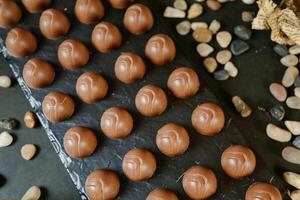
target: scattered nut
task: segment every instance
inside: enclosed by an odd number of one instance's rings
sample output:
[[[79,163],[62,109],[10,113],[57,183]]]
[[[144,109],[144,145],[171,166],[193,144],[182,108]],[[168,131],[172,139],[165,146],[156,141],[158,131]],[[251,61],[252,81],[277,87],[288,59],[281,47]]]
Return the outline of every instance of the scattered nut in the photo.
[[[266,128],[266,132],[268,136],[269,137],[274,140],[278,141],[279,142],[289,142],[291,140],[292,136],[292,134],[288,131],[281,128],[273,124],[268,124]]]
[[[300,189],[300,174],[299,174],[292,172],[284,172],[283,177],[286,182],[291,185],[297,189]]]
[[[26,192],[21,199],[22,200],[39,200],[41,195],[41,190],[40,188],[36,186],[33,186],[29,188]]]
[[[33,144],[25,144],[21,149],[21,155],[23,158],[23,159],[27,160],[31,160],[35,155],[37,150],[36,146]]]
[[[27,128],[34,128],[36,125],[37,120],[36,116],[33,112],[29,111],[25,113],[24,120],[25,124]]]
[[[234,96],[232,99],[232,103],[233,103],[236,109],[240,114],[243,117],[247,117],[251,115],[252,111],[252,110],[249,105],[238,96]]]
[[[290,146],[286,147],[282,150],[282,155],[283,159],[287,161],[288,162],[300,165],[300,150],[294,147]]]

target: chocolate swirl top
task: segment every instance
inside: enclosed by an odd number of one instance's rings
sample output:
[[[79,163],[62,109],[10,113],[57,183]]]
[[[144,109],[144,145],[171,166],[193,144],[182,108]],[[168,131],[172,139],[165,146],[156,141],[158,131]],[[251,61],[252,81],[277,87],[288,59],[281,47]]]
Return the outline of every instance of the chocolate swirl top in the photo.
[[[193,111],[191,119],[192,120],[192,124],[196,131],[201,134],[204,135],[208,136],[212,136],[218,133],[223,129],[225,122],[225,117],[223,111],[218,105],[211,103],[204,103],[199,105],[198,105],[194,111]]]
[[[52,1],[53,0],[22,0],[22,2],[27,11],[31,13],[37,13],[41,12],[49,6]]]
[[[282,197],[280,192],[276,186],[266,183],[260,182],[255,182],[249,187],[246,193],[245,200],[282,200]]]
[[[97,139],[93,131],[88,128],[76,126],[69,129],[64,136],[63,142],[65,151],[66,151],[68,155],[74,158],[78,159],[90,156],[95,150],[97,146]]]
[[[135,98],[135,104],[137,108],[138,111],[142,114],[146,116],[155,116],[159,115],[165,111],[167,107],[167,97],[164,91],[160,88],[156,86],[152,85],[146,85],[139,90]]]
[[[72,99],[72,98],[65,94],[60,92],[51,92],[47,95],[46,95],[42,103],[42,110],[47,119],[51,121],[52,122],[60,122],[69,119],[73,114],[75,109],[75,105],[73,100]]]
[[[173,71],[170,75],[167,83],[168,87],[176,97],[184,99],[194,96],[198,91],[200,86],[200,82],[198,76],[194,70],[190,68],[186,67],[180,67]]]
[[[133,149],[126,153],[126,154],[123,159],[122,167],[125,174],[128,178],[134,181],[139,181],[146,180],[151,178],[155,172],[156,168],[156,162],[155,158],[151,152],[147,150],[143,149],[135,148],[137,149]]]
[[[179,200],[175,193],[174,192],[167,189],[162,188],[158,188],[149,193],[146,199],[147,200]]]
[[[161,128],[158,131],[156,137],[156,143],[160,151],[166,155],[171,157],[181,155],[187,150],[190,142],[188,133],[185,128],[179,125],[170,123],[165,125]]]
[[[112,108],[107,109],[103,114],[101,118],[101,123],[100,123],[102,131],[103,131],[106,136],[112,139],[118,139],[123,138],[129,135],[132,130],[133,126],[133,119],[129,112],[124,109],[116,107],[112,107]]]
[[[86,180],[85,185],[85,190],[90,200],[111,200],[116,198],[119,192],[120,186],[120,184],[118,176],[113,171],[102,169],[98,169],[89,174]]]
[[[143,59],[137,54],[127,52],[129,53],[122,53],[118,58],[115,64],[115,74],[119,80],[127,84],[130,84],[135,82],[138,80],[142,79],[145,73],[146,69]]]
[[[101,1],[99,0],[77,0],[75,6],[75,14],[77,18],[81,23],[88,24],[94,23],[99,21],[100,20],[101,20],[105,13],[105,10],[103,5]]]
[[[175,45],[173,41],[168,35],[162,34],[156,34],[149,39],[146,45],[145,52],[146,55],[152,62],[153,63],[157,65],[163,65],[169,63],[173,61],[176,55],[176,49]]]
[[[0,0],[0,27],[3,28],[7,28],[17,23],[18,23],[22,16],[22,12],[20,8],[14,1],[10,0]]]
[[[58,52],[58,59],[61,65],[67,69],[74,70],[83,66],[86,65],[89,60],[89,52],[86,46],[81,42],[77,40],[73,39],[67,39],[59,45]]]
[[[150,30],[153,26],[154,22],[152,14],[150,10],[147,6],[145,6],[142,4],[134,4],[127,9],[125,14],[124,17],[123,22],[126,29],[130,32],[137,35],[142,34]]]
[[[246,147],[239,145],[234,145],[232,146],[227,148],[223,153],[221,159],[221,164],[223,169],[226,173],[226,174],[232,178],[236,179],[240,179],[245,177],[251,175],[255,169],[256,163],[256,159],[254,154],[252,150]]]
[[[192,199],[206,199],[213,195],[216,192],[217,188],[217,180],[215,175],[213,171],[207,168],[200,166],[194,166],[190,168],[184,173],[184,174],[182,182],[184,190],[188,196]]]
[[[42,14],[39,21],[39,26],[42,33],[46,38],[50,39],[54,39],[61,36],[66,35],[69,31],[70,27],[70,23],[68,18],[61,12],[59,10],[53,9],[46,9]]]

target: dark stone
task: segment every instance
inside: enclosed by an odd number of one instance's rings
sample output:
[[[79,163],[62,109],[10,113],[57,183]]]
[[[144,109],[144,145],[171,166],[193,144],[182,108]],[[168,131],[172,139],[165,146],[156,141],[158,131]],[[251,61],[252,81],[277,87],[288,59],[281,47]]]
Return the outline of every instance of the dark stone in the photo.
[[[272,117],[277,120],[280,121],[284,118],[285,114],[285,110],[283,106],[279,105],[274,106],[273,108],[271,108],[270,112]]]
[[[280,56],[283,57],[289,54],[289,51],[286,45],[284,45],[276,44],[273,48],[274,52]]]
[[[296,87],[300,87],[300,76],[299,76],[295,79],[294,86]]]
[[[243,40],[249,40],[251,37],[252,33],[250,29],[242,25],[237,25],[239,26],[234,27],[234,32],[236,36]]]
[[[299,149],[300,149],[300,136],[298,136],[292,141],[294,142],[292,142],[295,147]]]
[[[231,51],[233,54],[233,55],[237,56],[242,54],[250,49],[250,47],[247,43],[243,41],[238,39],[239,40],[235,40],[231,43],[230,47]]]
[[[213,73],[215,79],[220,81],[227,80],[229,77],[229,75],[227,71],[225,70],[219,70],[215,72],[214,71],[214,75]]]

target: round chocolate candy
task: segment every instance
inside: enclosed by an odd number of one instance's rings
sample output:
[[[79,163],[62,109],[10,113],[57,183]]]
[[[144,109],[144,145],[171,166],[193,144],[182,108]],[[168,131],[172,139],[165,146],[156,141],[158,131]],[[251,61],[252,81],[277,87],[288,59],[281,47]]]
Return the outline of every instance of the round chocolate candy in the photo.
[[[42,103],[42,110],[47,119],[51,121],[52,122],[60,122],[69,119],[73,115],[75,108],[75,104],[71,97],[63,93],[59,92],[49,92],[45,97]]]
[[[0,0],[0,27],[3,28],[7,28],[13,25],[18,23],[22,16],[22,12],[20,8],[14,1],[10,0]]]
[[[147,150],[143,149],[136,148],[131,150],[127,152],[123,159],[122,166],[124,172],[126,176],[130,179],[134,181],[139,181],[146,180],[151,178],[155,172],[156,168],[156,162],[155,158],[151,152]]]
[[[78,79],[76,85],[76,90],[77,94],[82,101],[89,104],[97,102],[103,99],[107,94],[109,86],[108,85],[105,79],[99,74],[92,72],[84,72]]]
[[[113,107],[108,109],[102,114],[101,121],[100,125],[102,130],[106,136],[112,139],[119,139],[124,138],[129,135],[132,130],[133,126],[133,119],[129,112],[124,109],[116,107]]]
[[[28,60],[24,66],[23,71],[23,77],[28,86],[34,89],[38,89],[46,87],[52,84],[55,78],[55,71],[53,66],[49,63],[41,59],[37,58],[33,58],[29,60]]]
[[[255,155],[252,150],[246,147],[239,145],[234,145],[232,146],[227,148],[223,153],[221,159],[221,165],[226,174],[232,178],[237,179],[241,179],[252,174],[255,169],[256,164],[256,160]]]
[[[165,93],[162,89],[156,86],[152,85],[146,85],[139,90],[135,98],[135,104],[138,111],[142,114],[150,117],[159,115],[165,111],[168,103],[166,94]]]
[[[208,136],[212,136],[218,133],[223,129],[225,122],[225,118],[223,110],[217,105],[212,103],[205,103],[198,105],[194,111],[193,111],[191,119],[193,127],[194,127],[197,132],[203,135]]]
[[[88,63],[89,59],[89,51],[85,45],[81,42],[77,40],[73,39],[67,39],[59,45],[58,52],[58,59],[61,65],[65,68],[70,70],[74,70],[82,67]]]
[[[180,67],[182,68],[178,68],[171,73],[169,77],[167,82],[168,88],[172,91],[173,95],[179,98],[184,99],[194,96],[198,91],[200,86],[200,82],[197,74],[193,69],[186,67]]]
[[[135,1],[133,0],[108,0],[112,7],[116,9],[123,9],[127,7]]]
[[[149,8],[146,6],[142,4],[135,4],[131,6],[126,10],[123,21],[125,28],[130,32],[137,35],[142,34],[150,30],[153,26],[154,22],[152,14]]]
[[[102,0],[77,0],[75,6],[75,14],[78,20],[82,23],[87,24],[91,24],[97,22],[101,20],[105,13],[105,9],[101,1]]]
[[[168,35],[162,34],[156,34],[149,39],[146,45],[145,52],[146,55],[150,60],[153,63],[157,65],[163,65],[169,63],[173,61],[176,55],[176,49],[175,45],[173,41]]]
[[[29,55],[34,52],[37,48],[37,46],[38,46],[36,37],[29,31],[25,30],[27,29],[19,28],[12,28],[7,35],[5,43],[6,47],[11,54],[15,57],[25,57]]]
[[[146,199],[147,200],[179,200],[175,193],[174,192],[167,189],[162,188],[158,188],[149,193]]]
[[[91,129],[83,127],[77,126],[71,128],[65,133],[63,141],[65,151],[66,151],[68,155],[74,158],[79,159],[87,157],[93,154],[97,146],[97,139],[95,134]]]
[[[142,79],[145,74],[146,68],[143,60],[138,54],[132,53],[122,53],[118,58],[115,64],[115,74],[118,79],[123,82],[127,84],[130,84],[135,82],[138,80]]]
[[[164,154],[170,157],[181,155],[188,149],[189,145],[190,142],[188,133],[185,128],[179,125],[170,123],[163,126],[163,127],[158,130],[156,137],[156,144],[160,151]]]
[[[46,38],[51,39],[55,39],[61,36],[66,35],[69,31],[70,27],[70,23],[69,19],[65,16],[65,14],[58,10],[54,9],[46,9],[41,15],[39,21],[39,25],[41,32]]]
[[[278,189],[278,188],[271,184],[260,182],[255,182],[248,188],[246,193],[245,200],[282,200],[282,197],[280,192]]]
[[[94,29],[92,33],[92,43],[97,50],[102,53],[106,53],[111,51],[117,48],[121,45],[122,41],[122,36],[118,28],[114,25],[110,23],[106,22],[102,22],[98,24],[97,24]]]
[[[185,172],[184,171],[183,181],[182,179],[183,188],[187,195],[192,199],[206,199],[210,197],[216,193],[217,187],[217,179],[213,171],[207,168],[200,166],[194,166],[190,168]]]
[[[89,174],[86,180],[85,185],[85,190],[90,200],[111,200],[116,198],[119,192],[120,186],[120,184],[118,176],[113,171],[102,169],[98,169]]]
[[[27,11],[31,13],[37,13],[41,12],[47,8],[50,4],[52,0],[22,0],[22,2]]]

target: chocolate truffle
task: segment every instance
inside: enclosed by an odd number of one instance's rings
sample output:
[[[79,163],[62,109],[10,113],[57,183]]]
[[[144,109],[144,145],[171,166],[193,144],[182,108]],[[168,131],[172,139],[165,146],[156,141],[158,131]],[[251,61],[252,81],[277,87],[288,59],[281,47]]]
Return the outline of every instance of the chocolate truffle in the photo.
[[[3,28],[7,28],[13,25],[18,23],[22,16],[22,12],[18,5],[13,1],[11,0],[0,0],[0,27]]]
[[[49,63],[41,59],[37,58],[33,58],[29,60],[28,60],[24,66],[23,71],[23,77],[28,86],[34,89],[37,89],[46,87],[52,84],[54,80],[55,76],[55,71],[53,66]]]
[[[108,85],[105,79],[99,74],[92,72],[84,72],[78,79],[76,85],[76,90],[77,94],[81,100],[89,104],[97,102],[103,99],[107,94],[109,86]]]
[[[194,166],[190,168],[189,168],[184,174],[182,182],[184,190],[188,196],[192,199],[198,200],[202,199],[206,199],[210,197],[216,193],[217,187],[217,180],[215,175],[213,171],[207,168],[200,166]]]
[[[98,169],[89,174],[86,180],[85,185],[85,190],[90,200],[111,200],[116,198],[119,192],[120,186],[119,178],[113,171],[102,169]]]
[[[198,92],[200,85],[199,79],[198,76],[194,70],[190,68],[186,67],[182,67],[173,71],[170,75],[167,82],[168,88],[172,91],[173,95],[177,97],[178,98],[185,99],[193,96]]]
[[[122,166],[124,172],[126,176],[130,179],[134,181],[139,181],[146,180],[151,178],[155,172],[156,168],[156,162],[155,158],[151,152],[147,150],[143,149],[136,148],[131,150],[127,152],[123,159]]]
[[[129,135],[132,130],[133,126],[133,119],[129,112],[124,109],[116,107],[112,107],[112,108],[107,109],[103,114],[101,118],[101,123],[100,123],[102,131],[103,131],[106,136],[112,139],[118,139],[123,138]]]
[[[218,105],[211,103],[205,103],[198,105],[193,112],[191,118],[192,124],[196,131],[201,134],[207,136],[212,136],[218,133],[223,129],[225,122],[225,117],[223,111]]]
[[[282,200],[282,197],[280,192],[278,189],[278,188],[271,184],[260,182],[255,182],[249,187],[246,193],[245,200]]]
[[[35,36],[29,31],[26,30],[22,28],[12,28],[7,35],[5,43],[8,50],[14,57],[25,57],[29,55],[34,52],[37,48],[37,40]]]
[[[82,23],[87,24],[91,24],[97,22],[101,20],[105,13],[105,10],[101,0],[77,0],[75,6],[75,14],[78,20]]]
[[[60,122],[69,119],[73,114],[75,109],[75,105],[74,102],[71,97],[63,93],[59,92],[49,92],[45,97],[42,103],[42,110],[47,119],[51,121],[52,122]]]
[[[135,82],[138,80],[142,79],[145,73],[146,69],[143,59],[137,54],[127,52],[129,53],[122,53],[118,58],[115,64],[115,74],[118,79],[123,82],[127,84],[130,84]]]
[[[65,151],[66,151],[68,155],[74,158],[78,159],[90,156],[95,150],[97,146],[97,139],[95,134],[91,129],[83,127],[77,126],[71,128],[65,133],[63,141]]]
[[[74,70],[82,67],[88,63],[89,59],[89,52],[87,48],[82,42],[72,39],[67,39],[59,45],[58,52],[58,59],[61,65],[67,69],[72,70]]]
[[[158,188],[149,193],[146,199],[147,200],[179,200],[175,193],[172,191],[162,188]]]
[[[163,65],[169,63],[173,61],[176,55],[176,49],[175,45],[173,41],[168,35],[162,34],[156,34],[149,39],[146,45],[145,52],[146,55],[150,60],[153,63],[157,65]]]
[[[127,9],[124,16],[123,22],[126,29],[133,34],[138,34],[136,35],[142,34],[150,30],[153,26],[154,22],[152,14],[149,8],[146,6],[142,4],[134,4]]]
[[[97,24],[94,29],[92,33],[92,43],[97,50],[102,53],[106,53],[111,51],[117,48],[121,45],[122,41],[122,36],[118,28],[114,25],[110,23],[106,22],[102,22],[98,24]]]
[[[31,13],[37,13],[41,12],[47,8],[50,4],[52,0],[22,0],[22,2],[27,11]]]
[[[190,142],[188,133],[185,128],[179,125],[171,123],[164,125],[163,127],[158,130],[156,137],[156,144],[160,151],[164,154],[170,157],[181,155],[188,149],[189,145]]]
[[[227,148],[223,153],[221,159],[221,165],[226,174],[232,178],[237,179],[241,179],[252,174],[255,169],[256,163],[256,159],[254,154],[252,150],[246,147],[239,145],[234,145],[232,146]]]
[[[164,91],[160,88],[156,86],[152,85],[146,85],[139,90],[135,98],[135,104],[138,111],[142,114],[150,117],[159,115],[165,111],[167,107],[167,97]]]
[[[41,32],[46,38],[50,39],[54,39],[67,34],[68,33],[70,28],[70,24],[69,20],[61,11],[54,9],[46,9],[41,15],[39,21],[39,25]]]
[[[112,7],[116,9],[123,9],[127,7],[135,1],[133,0],[108,0]]]

